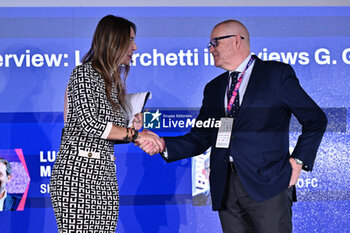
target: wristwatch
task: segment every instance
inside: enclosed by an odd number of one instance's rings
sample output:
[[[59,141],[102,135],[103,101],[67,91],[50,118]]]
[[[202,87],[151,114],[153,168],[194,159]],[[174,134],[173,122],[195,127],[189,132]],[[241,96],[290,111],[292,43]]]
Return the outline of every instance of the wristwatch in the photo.
[[[132,136],[130,141],[133,143],[135,143],[138,137],[138,131],[136,130],[134,130],[134,134]]]
[[[305,164],[300,160],[301,159],[295,158],[294,159],[296,163],[296,164],[301,165]]]

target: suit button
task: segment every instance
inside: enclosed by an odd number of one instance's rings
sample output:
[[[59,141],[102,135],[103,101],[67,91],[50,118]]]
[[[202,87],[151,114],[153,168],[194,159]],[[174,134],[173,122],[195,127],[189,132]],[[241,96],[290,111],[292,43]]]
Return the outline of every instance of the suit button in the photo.
[[[90,151],[88,154],[88,157],[92,157],[92,153]]]

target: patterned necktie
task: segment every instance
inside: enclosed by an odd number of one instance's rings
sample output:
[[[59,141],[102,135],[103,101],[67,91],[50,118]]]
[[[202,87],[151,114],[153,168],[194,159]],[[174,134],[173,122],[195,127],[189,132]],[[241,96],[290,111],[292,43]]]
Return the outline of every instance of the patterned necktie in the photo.
[[[228,92],[228,103],[232,97],[233,91],[237,83],[238,79],[239,72],[231,72],[230,76],[231,78],[231,83],[230,88]],[[234,100],[231,110],[228,114],[229,117],[236,118],[238,114],[239,106],[239,94],[237,91],[237,94]]]

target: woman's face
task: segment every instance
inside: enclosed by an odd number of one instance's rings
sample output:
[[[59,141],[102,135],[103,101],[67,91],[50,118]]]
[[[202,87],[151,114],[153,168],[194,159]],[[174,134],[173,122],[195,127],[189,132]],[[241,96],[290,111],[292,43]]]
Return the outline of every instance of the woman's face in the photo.
[[[137,48],[135,41],[135,33],[133,28],[131,26],[130,33],[130,43],[128,51],[122,62],[122,64],[127,65],[129,65],[132,61],[132,57],[133,53]]]

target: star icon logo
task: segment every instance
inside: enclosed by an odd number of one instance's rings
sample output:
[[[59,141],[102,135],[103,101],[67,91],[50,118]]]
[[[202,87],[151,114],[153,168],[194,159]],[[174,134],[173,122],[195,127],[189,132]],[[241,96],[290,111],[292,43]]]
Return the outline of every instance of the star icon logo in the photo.
[[[159,109],[156,110],[158,111],[152,112],[144,112],[144,127],[147,128],[156,129],[160,128],[161,124],[160,123],[160,116],[163,114],[159,112]]]
[[[156,109],[158,110],[154,113],[151,113],[152,117],[151,122],[153,122],[155,120],[159,121],[159,117],[161,116],[161,113],[159,113],[159,109]]]

